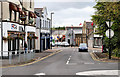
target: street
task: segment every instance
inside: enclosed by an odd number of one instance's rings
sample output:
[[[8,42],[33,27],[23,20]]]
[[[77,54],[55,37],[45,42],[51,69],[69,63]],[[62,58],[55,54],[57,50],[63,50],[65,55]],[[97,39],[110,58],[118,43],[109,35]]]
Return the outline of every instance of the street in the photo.
[[[17,67],[3,68],[2,70],[2,74],[5,75],[74,75],[82,73],[80,72],[91,71],[96,71],[113,70],[117,70],[118,68],[118,63],[114,63],[102,62],[94,61],[90,55],[90,52],[94,52],[92,51],[94,50],[88,50],[89,52],[78,52],[78,48],[76,47],[59,47],[57,48],[57,47],[53,49],[58,49],[62,50],[63,51],[59,53],[45,59],[39,62],[35,63],[31,65],[20,67],[21,66]],[[111,73],[107,73],[108,75]],[[114,75],[113,73],[112,75]]]

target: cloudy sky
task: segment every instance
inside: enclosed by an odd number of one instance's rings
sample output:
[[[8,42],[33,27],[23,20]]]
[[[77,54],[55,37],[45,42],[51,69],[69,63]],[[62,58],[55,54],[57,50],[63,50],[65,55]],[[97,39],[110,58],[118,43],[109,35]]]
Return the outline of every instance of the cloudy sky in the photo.
[[[91,15],[93,15],[95,11],[96,10],[92,7],[96,4],[94,1],[90,0],[89,1],[87,0],[82,0],[82,2],[79,0],[69,0],[69,3],[68,0],[62,0],[58,2],[57,0],[51,0],[53,2],[50,2],[50,0],[46,0],[43,1],[41,0],[41,3],[40,1],[36,1],[35,4],[35,8],[38,8],[47,7],[49,17],[50,17],[50,13],[52,12],[56,13],[53,15],[53,25],[54,27],[65,26],[71,26],[71,25],[75,26],[79,26],[79,24],[84,22],[85,21],[91,21]]]

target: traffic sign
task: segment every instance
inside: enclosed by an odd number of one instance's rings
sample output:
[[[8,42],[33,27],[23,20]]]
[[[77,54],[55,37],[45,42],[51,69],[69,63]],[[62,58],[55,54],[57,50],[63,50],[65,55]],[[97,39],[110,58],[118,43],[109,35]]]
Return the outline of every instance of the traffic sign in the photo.
[[[109,30],[109,29],[106,32],[105,34],[106,34],[106,36],[109,38],[109,33],[110,33],[110,38],[112,38],[114,36],[114,31],[112,29]],[[110,32],[111,32],[111,33]]]
[[[110,27],[112,26],[113,22],[112,23],[111,21],[109,26],[109,21],[106,21],[107,26]]]

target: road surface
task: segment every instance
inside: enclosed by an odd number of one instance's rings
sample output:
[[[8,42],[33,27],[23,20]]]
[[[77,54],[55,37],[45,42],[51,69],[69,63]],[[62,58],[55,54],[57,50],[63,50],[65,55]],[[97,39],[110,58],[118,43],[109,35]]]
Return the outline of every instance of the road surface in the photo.
[[[89,52],[78,52],[78,48],[64,47],[60,47],[55,49],[59,49],[63,51],[59,53],[45,59],[39,62],[35,63],[31,65],[21,67],[21,66],[16,67],[4,68],[3,67],[2,74],[5,75],[77,75],[75,74],[79,75],[83,74],[87,72],[87,74],[89,73],[91,74],[95,72],[93,71],[98,71],[98,73],[102,73],[99,71],[106,71],[107,69],[110,73],[111,70],[116,71],[118,68],[118,63],[114,63],[102,62],[95,61],[91,58],[90,53],[90,52],[94,51],[93,50],[89,50]],[[102,72],[104,73],[106,72]],[[109,73],[108,74],[109,76]]]

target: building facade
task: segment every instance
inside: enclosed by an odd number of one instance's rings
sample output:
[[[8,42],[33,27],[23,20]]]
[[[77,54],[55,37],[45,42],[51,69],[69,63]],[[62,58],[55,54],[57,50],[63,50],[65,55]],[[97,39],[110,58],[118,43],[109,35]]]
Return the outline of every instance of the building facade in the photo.
[[[39,36],[37,40],[36,41],[37,47],[36,48],[41,51],[45,50],[50,49],[50,30],[51,26],[50,28],[51,24],[50,26],[51,21],[48,17],[47,8],[45,7],[41,8],[35,8],[35,11],[38,17],[37,16],[36,23],[37,23],[36,26],[37,27],[36,34]],[[39,43],[41,44],[38,44]]]
[[[93,35],[93,28],[94,30],[92,23],[93,22],[88,22],[84,21],[83,30],[83,36],[85,37],[84,42],[87,43],[88,47],[93,48],[94,43],[92,42],[94,42]],[[85,40],[86,40],[86,41],[85,42]]]
[[[67,31],[65,30],[52,30],[52,37],[55,42],[58,42],[56,41],[60,42],[64,42],[65,40],[65,36]]]
[[[1,55],[5,56],[8,56],[8,53],[9,52],[12,51],[23,51],[24,49],[24,43],[26,42],[28,50],[35,50],[35,40],[37,39],[36,32],[35,34],[36,30],[35,24],[36,14],[34,12],[34,0],[9,0],[11,1],[2,2],[2,7],[0,8],[2,8],[1,12],[3,13],[2,17],[3,17],[2,21],[3,27],[3,31],[2,35],[3,34],[2,38],[3,44],[3,54]],[[6,51],[7,51],[8,51],[7,53]]]
[[[102,40],[103,36],[95,33],[99,32],[97,30],[97,27],[98,29],[97,25],[95,25],[94,30],[94,48],[102,48]]]
[[[82,27],[78,26],[70,26],[66,27],[67,32],[66,33],[66,43],[67,41],[70,45],[74,45],[79,46],[79,44],[83,42],[82,29]]]

